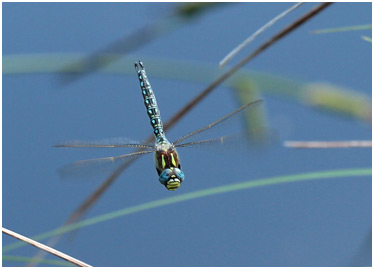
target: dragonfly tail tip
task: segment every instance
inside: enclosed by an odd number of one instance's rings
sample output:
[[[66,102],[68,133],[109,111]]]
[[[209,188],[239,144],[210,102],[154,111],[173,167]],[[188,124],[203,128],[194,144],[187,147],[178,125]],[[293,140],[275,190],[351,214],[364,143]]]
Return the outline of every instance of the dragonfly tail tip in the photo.
[[[137,61],[139,62],[135,62],[135,68],[138,72],[139,70],[140,69],[144,69],[143,63],[139,60]]]

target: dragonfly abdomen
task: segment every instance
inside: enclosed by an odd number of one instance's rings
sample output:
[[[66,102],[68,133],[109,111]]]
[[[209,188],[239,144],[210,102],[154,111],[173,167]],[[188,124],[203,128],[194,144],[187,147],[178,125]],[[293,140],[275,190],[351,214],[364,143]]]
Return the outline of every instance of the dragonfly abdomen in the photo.
[[[161,119],[160,111],[159,111],[156,99],[142,63],[140,61],[137,63],[135,63],[135,68],[136,68],[144,102],[151,125],[153,127],[154,133],[158,143],[168,142],[165,136]]]

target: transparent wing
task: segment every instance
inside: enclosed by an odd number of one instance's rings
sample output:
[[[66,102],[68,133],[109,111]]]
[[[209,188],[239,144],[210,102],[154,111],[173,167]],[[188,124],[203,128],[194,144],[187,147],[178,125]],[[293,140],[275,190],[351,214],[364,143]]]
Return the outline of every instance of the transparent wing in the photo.
[[[228,151],[241,152],[247,152],[250,148],[251,150],[260,148],[262,146],[268,144],[270,140],[274,140],[274,134],[267,130],[265,134],[263,129],[259,132],[243,132],[235,134],[228,135],[216,138],[196,141],[185,143],[180,144],[175,147],[188,147],[205,150],[212,150],[216,152],[224,152]]]
[[[92,177],[115,171],[115,170],[126,163],[133,161],[138,158],[147,154],[155,151],[149,150],[147,151],[140,151],[114,157],[110,157],[78,161],[64,166],[59,169],[58,170],[59,175],[64,178],[81,178]]]
[[[225,134],[217,131],[230,132],[230,127],[238,118],[242,117],[247,113],[251,114],[260,108],[260,106],[263,102],[263,100],[258,100],[253,102],[246,104],[234,111],[214,122],[202,128],[190,133],[187,135],[180,138],[172,144],[178,147],[183,147],[197,145],[201,145],[198,147],[202,147],[204,143],[206,146],[219,145],[219,144],[223,145],[224,143],[229,144],[229,141],[237,143],[241,139],[245,139],[249,138],[254,135],[256,136],[259,134],[265,133],[265,127],[261,126],[257,126],[252,129],[247,131],[247,134],[235,135],[231,135],[221,136]],[[201,141],[195,142],[190,140],[200,140],[203,136],[218,137],[219,138],[211,139],[205,139]],[[185,142],[182,145],[181,142]]]
[[[155,147],[153,144],[140,142],[124,137],[118,137],[116,138],[108,138],[99,140],[91,141],[84,141],[76,140],[64,142],[60,144],[54,145],[54,147],[77,148],[112,148],[131,147],[148,149],[152,149]]]
[[[230,148],[234,149],[236,144],[237,146],[239,143],[243,138],[242,134],[234,134],[236,135],[232,135],[224,136],[212,139],[209,139],[184,143],[178,145],[175,147],[191,147],[201,149],[221,149],[229,145],[230,145]]]

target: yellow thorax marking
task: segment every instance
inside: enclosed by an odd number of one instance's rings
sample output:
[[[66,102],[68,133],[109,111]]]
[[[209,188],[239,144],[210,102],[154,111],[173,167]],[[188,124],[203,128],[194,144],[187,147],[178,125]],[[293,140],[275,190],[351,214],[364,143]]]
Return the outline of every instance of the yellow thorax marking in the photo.
[[[162,163],[162,168],[164,169],[166,165],[165,158],[165,156],[163,155],[161,155]]]
[[[176,162],[174,158],[174,154],[172,153],[173,154],[169,154],[171,155],[171,159],[172,163],[174,166],[175,168],[177,166]]]

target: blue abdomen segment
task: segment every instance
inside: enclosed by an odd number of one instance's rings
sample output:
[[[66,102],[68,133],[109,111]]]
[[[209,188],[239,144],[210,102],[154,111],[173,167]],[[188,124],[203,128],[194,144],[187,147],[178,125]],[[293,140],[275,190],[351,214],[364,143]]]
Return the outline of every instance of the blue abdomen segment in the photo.
[[[147,113],[150,119],[151,126],[153,127],[154,133],[158,143],[168,142],[165,136],[162,123],[161,118],[160,112],[158,108],[156,99],[151,86],[148,79],[142,62],[138,61],[135,65],[135,68],[137,72],[144,101],[145,106],[147,110]]]

